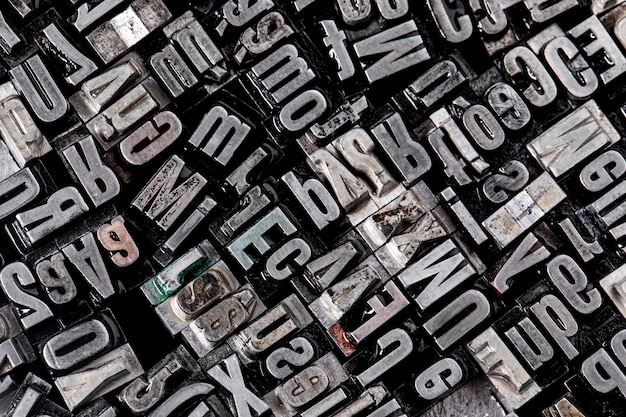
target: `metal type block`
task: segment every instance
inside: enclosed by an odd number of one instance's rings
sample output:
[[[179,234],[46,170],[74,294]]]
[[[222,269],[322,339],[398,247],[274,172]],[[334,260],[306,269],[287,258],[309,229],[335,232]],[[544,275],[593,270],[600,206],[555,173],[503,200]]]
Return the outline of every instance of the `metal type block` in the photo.
[[[85,37],[103,61],[107,64],[136,44],[173,17],[166,5],[160,0],[135,0],[130,6],[95,29]],[[89,17],[79,20],[79,30],[87,25]],[[96,14],[96,8],[89,11],[90,17]],[[108,4],[118,0],[107,0]]]
[[[626,405],[626,149],[621,137],[626,135],[626,6],[622,1],[580,0],[226,0],[220,1],[130,0],[8,0],[0,8],[0,403],[1,417],[267,417],[457,417],[461,415],[524,417],[620,417]]]
[[[548,174],[544,173],[532,182],[507,203],[482,222],[483,227],[489,232],[500,248],[506,247],[513,241],[540,220],[547,212],[551,210],[566,198],[566,194]]]

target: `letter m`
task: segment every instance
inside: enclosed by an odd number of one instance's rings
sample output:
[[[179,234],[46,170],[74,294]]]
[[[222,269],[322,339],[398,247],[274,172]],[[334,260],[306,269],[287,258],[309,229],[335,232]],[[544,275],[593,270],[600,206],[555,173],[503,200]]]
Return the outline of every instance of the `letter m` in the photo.
[[[406,288],[420,283],[429,279],[430,281],[414,298],[419,307],[424,310],[430,306],[459,285],[475,274],[475,270],[468,262],[451,240],[448,239],[436,247],[398,276],[400,282]]]
[[[361,61],[361,65],[365,68],[365,74],[370,84],[374,82],[390,76],[405,69],[430,59],[430,55],[426,49],[414,21],[410,20],[373,35],[354,44],[354,50]],[[363,58],[384,55],[366,68],[367,64],[363,62]]]
[[[143,212],[147,217],[156,222],[159,227],[166,231],[176,220],[198,194],[208,181],[198,173],[189,174],[184,181],[181,175],[185,166],[185,162],[180,157],[173,155],[161,168],[133,201],[132,205]]]

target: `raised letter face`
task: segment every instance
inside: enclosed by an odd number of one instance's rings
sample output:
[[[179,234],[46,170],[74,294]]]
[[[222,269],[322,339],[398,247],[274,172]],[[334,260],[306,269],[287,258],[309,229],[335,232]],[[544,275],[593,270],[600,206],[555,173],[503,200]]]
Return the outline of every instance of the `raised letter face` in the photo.
[[[626,144],[626,0],[0,0],[0,417],[460,417],[617,417],[626,413]]]

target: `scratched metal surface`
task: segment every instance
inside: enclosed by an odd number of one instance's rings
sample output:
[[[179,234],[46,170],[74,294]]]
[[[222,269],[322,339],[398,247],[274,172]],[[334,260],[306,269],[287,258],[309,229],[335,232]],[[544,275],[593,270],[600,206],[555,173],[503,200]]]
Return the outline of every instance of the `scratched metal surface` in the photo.
[[[618,417],[626,406],[626,145],[626,1],[615,0],[0,0],[0,417],[531,417]]]

